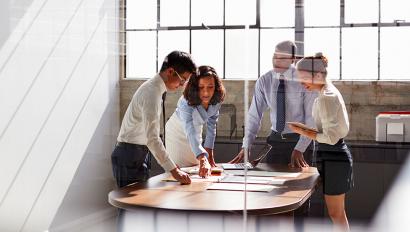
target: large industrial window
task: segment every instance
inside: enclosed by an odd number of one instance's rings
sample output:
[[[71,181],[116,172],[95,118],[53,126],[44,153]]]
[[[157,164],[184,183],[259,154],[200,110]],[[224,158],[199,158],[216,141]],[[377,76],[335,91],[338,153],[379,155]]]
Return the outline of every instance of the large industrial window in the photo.
[[[333,79],[352,80],[410,80],[410,71],[407,67],[408,59],[406,55],[410,53],[410,14],[408,14],[409,4],[407,0],[263,0],[124,0],[124,44],[125,48],[124,65],[125,69],[124,76],[128,78],[150,78],[157,72],[166,54],[175,49],[190,52],[198,65],[213,65],[222,77],[228,79],[255,79],[272,68],[271,60],[275,44],[288,39],[296,41],[301,55],[308,55],[320,51],[329,57],[329,77]]]

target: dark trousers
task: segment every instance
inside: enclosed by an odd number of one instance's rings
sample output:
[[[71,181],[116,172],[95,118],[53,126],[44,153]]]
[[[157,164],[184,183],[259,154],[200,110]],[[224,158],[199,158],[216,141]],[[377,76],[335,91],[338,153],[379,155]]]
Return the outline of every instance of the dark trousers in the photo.
[[[282,135],[274,131],[273,130],[267,139],[267,143],[273,147],[267,156],[266,161],[267,163],[282,164],[289,164],[291,160],[291,155],[299,139],[300,135],[295,133],[284,134]],[[310,149],[307,149],[305,153],[304,152],[304,157],[306,161],[309,165],[312,165],[312,153]]]
[[[272,148],[267,157],[266,160],[267,163],[279,164],[283,164],[288,165],[291,161],[291,155],[299,139],[300,135],[295,133],[284,134],[282,135],[274,131],[273,130],[267,139],[267,143],[271,145]],[[295,220],[296,231],[300,231],[303,230],[303,218],[309,215],[310,207],[310,197],[302,206],[295,210],[294,214]],[[311,149],[307,149],[304,153],[304,157],[306,161],[309,165],[312,165],[312,155],[313,153]]]
[[[121,188],[127,185],[137,182],[146,181],[149,176],[149,172],[151,161],[151,156],[149,151],[146,146],[134,144],[119,142],[116,146],[111,156],[112,164],[113,175],[116,180],[117,186]]]

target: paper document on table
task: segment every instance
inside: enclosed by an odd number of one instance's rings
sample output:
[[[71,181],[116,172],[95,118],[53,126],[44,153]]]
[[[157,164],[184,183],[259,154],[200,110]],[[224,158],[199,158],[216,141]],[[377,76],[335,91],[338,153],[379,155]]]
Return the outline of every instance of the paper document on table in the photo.
[[[280,172],[262,171],[250,170],[246,172],[248,176],[252,176],[271,177],[297,177],[302,173],[300,172]],[[244,176],[245,174],[244,170],[225,170],[226,173],[229,174],[241,176]]]
[[[191,167],[184,167],[180,168],[180,170],[185,172],[189,174],[198,174],[199,172],[199,167],[195,166]],[[214,174],[218,174],[223,172],[223,169],[219,167],[215,167],[211,168],[211,173]]]
[[[196,166],[192,167],[184,167],[180,168],[180,170],[185,172],[189,174],[198,174],[199,172],[199,168]]]
[[[248,176],[246,179],[247,184],[258,184],[277,185],[282,185],[285,183],[286,179],[278,179],[271,177],[264,177],[252,176]],[[245,178],[244,176],[240,176],[228,175],[222,179],[218,182],[227,183],[245,183]]]
[[[213,175],[206,177],[208,178],[203,178],[198,175],[191,175],[190,177],[193,183],[194,182],[218,182],[225,176],[218,175],[220,176],[213,176]],[[179,182],[171,175],[169,175],[169,176],[163,179],[162,180],[162,181],[169,182]]]
[[[193,181],[197,181],[214,182],[218,182],[222,179],[223,179],[224,176],[218,175],[220,176],[216,176],[212,175],[207,177],[208,178],[203,178],[198,175],[194,175],[190,176],[191,180]]]
[[[209,186],[208,186],[207,190],[220,190],[239,191],[244,191],[245,189],[245,184],[233,183],[214,183]],[[246,191],[259,192],[269,192],[273,190],[274,188],[278,188],[276,187],[271,185],[251,184],[247,184],[246,187]]]

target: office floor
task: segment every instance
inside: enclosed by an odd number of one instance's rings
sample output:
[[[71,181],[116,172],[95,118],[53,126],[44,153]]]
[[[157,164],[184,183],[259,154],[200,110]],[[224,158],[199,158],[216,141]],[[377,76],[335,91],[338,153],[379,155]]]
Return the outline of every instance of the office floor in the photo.
[[[331,231],[332,224],[327,218],[307,217],[298,225],[296,229],[293,224],[287,224],[282,222],[277,224],[275,231],[287,231],[285,232],[294,231],[319,231],[317,230],[324,231]],[[80,228],[76,230],[62,230],[56,231],[51,229],[50,232],[96,232],[113,232],[117,231],[117,219],[115,215],[114,217],[98,222],[94,222],[88,226]],[[367,229],[365,225],[353,222],[350,226],[351,226],[351,231],[366,231]],[[259,232],[266,231],[256,226],[256,230],[251,230],[248,232]],[[263,220],[271,220],[268,218],[264,218]],[[162,231],[163,230],[159,230],[155,232]],[[206,228],[203,230],[206,231]]]
[[[77,232],[111,232],[116,231],[117,217],[116,219],[116,216],[111,218],[98,223],[97,223],[85,228],[83,228]]]
[[[100,220],[95,221],[95,220],[86,221],[85,220],[81,226],[65,226],[58,228],[53,229],[53,228],[48,230],[47,232],[113,232],[117,231],[117,215],[113,215],[113,216],[108,218],[104,218]]]

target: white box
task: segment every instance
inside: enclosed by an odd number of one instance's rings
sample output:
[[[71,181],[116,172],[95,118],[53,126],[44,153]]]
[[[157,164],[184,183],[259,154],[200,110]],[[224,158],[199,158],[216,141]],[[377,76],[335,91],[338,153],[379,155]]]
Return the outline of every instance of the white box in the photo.
[[[410,112],[404,112],[381,112],[376,118],[376,141],[383,142],[410,142]]]

